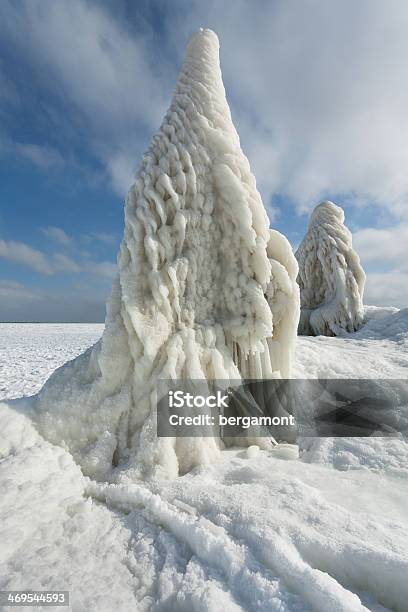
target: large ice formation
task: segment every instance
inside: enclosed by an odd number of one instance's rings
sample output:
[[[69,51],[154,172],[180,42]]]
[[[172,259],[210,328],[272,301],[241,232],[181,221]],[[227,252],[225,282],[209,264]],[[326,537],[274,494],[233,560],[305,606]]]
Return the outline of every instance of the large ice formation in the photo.
[[[170,107],[142,162],[135,182],[128,194],[125,209],[125,231],[118,258],[118,273],[107,308],[105,330],[100,341],[85,353],[55,372],[41,391],[36,401],[37,419],[42,433],[53,442],[62,444],[69,449],[86,474],[98,477],[106,476],[114,465],[126,466],[138,476],[153,472],[160,477],[174,476],[215,458],[223,442],[216,438],[156,438],[156,388],[158,379],[224,379],[288,377],[299,317],[299,296],[296,282],[297,264],[288,242],[280,233],[268,229],[268,218],[232,121],[221,76],[218,38],[211,30],[200,30],[190,41],[185,62],[177,83]]]
[[[365,279],[365,274],[361,266],[359,257],[352,247],[352,234],[344,224],[344,210],[329,201],[325,201],[317,205],[311,216],[307,233],[295,255],[299,265],[298,281],[300,288],[301,310],[299,333],[306,335],[339,335],[342,329],[351,332],[357,330],[363,322],[364,311],[362,302]]]

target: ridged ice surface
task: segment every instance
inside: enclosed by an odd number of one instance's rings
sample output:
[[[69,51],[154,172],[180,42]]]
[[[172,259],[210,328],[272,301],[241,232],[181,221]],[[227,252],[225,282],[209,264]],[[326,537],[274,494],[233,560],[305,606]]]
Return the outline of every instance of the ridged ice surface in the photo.
[[[342,330],[352,332],[360,328],[363,321],[364,312],[362,299],[365,281],[365,275],[358,256],[352,247],[352,234],[344,224],[344,213],[342,209],[331,202],[325,201],[318,205],[312,213],[307,234],[296,252],[296,256],[299,266],[298,282],[300,287],[301,311],[299,333],[307,335],[341,335]]]
[[[190,41],[185,62],[177,83],[170,107],[142,162],[135,182],[128,194],[125,210],[125,232],[118,259],[118,273],[107,310],[106,327],[101,341],[86,353],[56,372],[42,390],[37,401],[38,420],[43,434],[54,442],[65,444],[88,475],[105,476],[114,465],[127,465],[138,477],[152,471],[161,476],[172,476],[213,459],[222,443],[219,439],[156,439],[156,387],[158,379],[221,379],[258,378],[289,375],[299,313],[299,297],[296,283],[297,265],[287,240],[281,235],[268,229],[268,218],[232,121],[221,76],[218,38],[211,30],[200,30]]]

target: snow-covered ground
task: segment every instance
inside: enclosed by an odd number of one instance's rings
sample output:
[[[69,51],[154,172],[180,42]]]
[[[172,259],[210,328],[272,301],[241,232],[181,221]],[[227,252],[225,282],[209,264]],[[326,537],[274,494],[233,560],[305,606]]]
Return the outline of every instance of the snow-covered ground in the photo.
[[[104,324],[58,324],[0,323],[0,399],[10,399],[36,394],[53,371],[67,361],[73,359],[98,340],[103,331]]]
[[[408,610],[408,477],[408,445],[399,439],[310,439],[303,442],[299,459],[296,447],[280,446],[272,451],[260,451],[256,448],[223,451],[221,463],[198,469],[173,481],[98,483],[85,478],[67,451],[46,441],[37,432],[29,419],[30,401],[26,399],[0,403],[0,589],[70,589],[73,611],[176,611],[307,611]],[[368,310],[369,322],[360,332],[340,338],[298,338],[295,376],[404,378],[408,376],[408,311]],[[0,386],[3,396],[14,397],[35,393],[53,369],[97,340],[104,327],[97,325],[4,325],[0,325]]]
[[[332,377],[343,377],[406,378],[408,370],[408,352],[406,348],[406,333],[408,333],[408,311],[391,308],[366,307],[366,315],[370,322],[358,333],[348,334],[343,338],[311,337],[301,336],[297,338],[297,349],[293,368],[295,376],[299,378]],[[33,395],[38,392],[54,370],[83,352],[100,338],[104,328],[104,324],[42,324],[0,323],[0,399],[10,399]],[[355,358],[349,359],[348,353],[351,347]],[[395,314],[390,319],[387,315]]]
[[[318,337],[298,336],[297,343],[295,361],[293,369],[293,375],[298,378],[383,378],[404,379],[408,378],[408,309],[401,310],[390,308],[365,307],[367,324],[359,331],[351,334],[344,334],[344,338],[319,336]]]

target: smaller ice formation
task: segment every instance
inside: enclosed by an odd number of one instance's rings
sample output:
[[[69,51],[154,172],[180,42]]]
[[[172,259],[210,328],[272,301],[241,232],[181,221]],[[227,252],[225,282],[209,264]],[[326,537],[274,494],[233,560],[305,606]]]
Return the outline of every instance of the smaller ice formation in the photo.
[[[352,234],[344,224],[344,210],[328,200],[317,205],[311,216],[307,233],[295,255],[299,265],[298,283],[300,288],[301,310],[299,329],[300,335],[324,335],[328,336],[339,335],[342,330],[353,332],[362,326],[364,311],[362,299],[365,281],[365,274],[360,263],[359,257],[352,247]]]

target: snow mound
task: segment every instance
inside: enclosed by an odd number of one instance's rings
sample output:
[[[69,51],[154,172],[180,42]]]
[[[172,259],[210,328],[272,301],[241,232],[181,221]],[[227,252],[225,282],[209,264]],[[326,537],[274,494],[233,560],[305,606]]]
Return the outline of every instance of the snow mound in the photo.
[[[132,539],[127,524],[105,507],[86,497],[87,480],[68,452],[59,446],[52,445],[40,436],[27,416],[17,411],[14,404],[0,403],[0,590],[21,590],[22,586],[29,590],[70,590],[70,607],[74,610],[117,610],[123,612],[133,609],[148,610],[149,596],[149,576],[152,570],[148,555],[143,549],[148,541],[148,532]],[[14,607],[1,607],[6,612]],[[60,608],[50,607],[41,609],[57,610]],[[135,554],[139,558],[136,565]]]
[[[302,448],[302,461],[308,463],[332,465],[335,469],[343,471],[365,469],[381,473],[387,471],[405,478],[408,467],[408,445],[406,440],[401,438],[360,438],[304,438],[299,441]]]
[[[399,379],[406,380],[408,368],[408,309],[400,310],[392,309],[391,315],[378,307],[377,312],[378,318],[372,318],[357,332],[349,334],[345,333],[343,337],[320,337],[301,336],[297,338],[295,358],[292,363],[292,377],[303,379],[313,378],[328,379],[348,378],[353,379],[359,378],[366,379]]]
[[[191,39],[170,107],[143,160],[135,182],[128,194],[125,209],[125,232],[118,259],[118,274],[107,309],[106,325],[101,341],[87,352],[56,372],[41,391],[36,402],[37,420],[41,431],[49,440],[67,447],[87,475],[104,478],[114,465],[126,465],[135,469],[135,476],[145,476],[153,471],[158,476],[171,477],[214,459],[222,443],[218,438],[158,439],[156,435],[156,384],[159,379],[232,379],[289,376],[299,314],[299,297],[296,283],[297,263],[285,238],[275,231],[269,231],[267,215],[232,121],[221,76],[218,38],[211,30],[201,30]]]
[[[399,312],[399,308],[388,306],[385,307],[383,306],[380,307],[371,305],[364,305],[364,326],[370,321],[377,320],[385,317],[391,314],[395,314],[395,313]]]
[[[392,308],[389,312],[383,313],[383,316],[372,316],[362,328],[357,332],[350,337],[364,339],[385,339],[400,342],[407,342],[408,334],[408,307],[401,310]]]
[[[405,610],[408,596],[407,569],[408,534],[406,516],[408,480],[396,445],[389,453],[379,446],[371,453],[373,464],[359,465],[347,472],[332,468],[330,453],[304,456],[302,461],[286,461],[273,451],[232,449],[223,452],[220,464],[200,467],[179,479],[133,483],[124,472],[123,481],[115,484],[89,481],[65,450],[42,439],[17,403],[0,404],[0,542],[0,589],[19,589],[70,590],[72,610],[102,611],[159,610],[244,612],[257,610],[318,611]],[[373,472],[383,462],[381,475]]]
[[[313,612],[343,611],[406,612],[408,597],[408,532],[406,502],[408,491],[408,446],[406,440],[394,438],[299,438],[300,459],[297,445],[279,445],[268,452],[254,445],[246,449],[224,449],[217,464],[201,465],[179,479],[134,481],[131,473],[122,470],[116,482],[96,482],[86,478],[65,449],[41,438],[29,416],[31,399],[0,404],[0,589],[21,589],[70,590],[72,610],[92,612],[169,610],[215,612],[274,610]],[[296,350],[297,364],[305,377],[407,377],[408,353],[403,330],[399,337],[366,339],[357,337],[362,331],[342,337],[299,337]],[[34,375],[38,363],[28,355],[27,371]],[[391,320],[407,318],[407,310],[391,314]],[[8,354],[18,362],[21,350]],[[61,336],[61,350],[69,352]],[[72,363],[80,370],[81,360]]]
[[[344,226],[344,211],[330,201],[324,201],[316,207],[311,216],[307,233],[295,255],[299,265],[298,281],[300,288],[301,310],[299,333],[306,335],[341,335],[344,331],[351,332],[359,329],[363,322],[364,312],[362,299],[365,281],[365,275],[358,256],[352,247],[352,237],[350,231]]]

